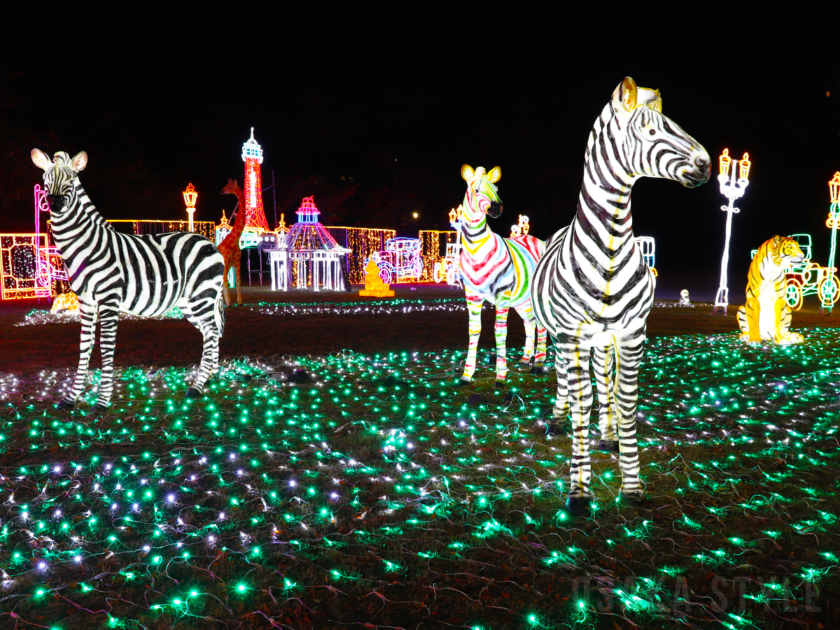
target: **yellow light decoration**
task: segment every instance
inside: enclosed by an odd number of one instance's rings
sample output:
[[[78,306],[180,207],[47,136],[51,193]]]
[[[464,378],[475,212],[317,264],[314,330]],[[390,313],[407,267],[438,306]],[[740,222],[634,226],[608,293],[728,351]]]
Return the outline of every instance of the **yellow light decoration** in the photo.
[[[832,204],[836,204],[840,203],[840,172],[836,172],[832,180],[829,181],[830,195]]]
[[[390,287],[381,280],[379,268],[372,256],[365,269],[365,289],[359,291],[359,296],[374,297],[393,297],[396,293],[388,288]]]
[[[749,159],[749,154],[745,152],[742,158],[739,162],[739,178],[743,180],[748,180],[751,163]]]
[[[786,300],[787,290],[785,271],[794,264],[804,260],[805,255],[795,239],[776,235],[761,245],[751,263],[748,274],[748,283],[746,291],[746,304],[739,308],[736,317],[742,334],[740,340],[752,344],[767,342],[783,345],[797,344],[803,341],[802,334],[789,332],[791,320],[791,309]]]
[[[729,155],[728,149],[725,149],[719,159],[720,171],[721,174],[727,177],[729,176],[731,161],[732,161]]]

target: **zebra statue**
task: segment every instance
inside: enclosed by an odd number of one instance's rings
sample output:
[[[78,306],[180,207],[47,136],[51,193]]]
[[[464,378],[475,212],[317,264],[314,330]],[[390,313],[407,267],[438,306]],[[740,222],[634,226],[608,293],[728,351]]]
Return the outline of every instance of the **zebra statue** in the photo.
[[[511,306],[517,311],[525,324],[526,342],[524,355],[520,362],[526,366],[534,359],[534,371],[544,364],[546,355],[546,330],[538,325],[531,306],[530,281],[536,265],[544,250],[544,243],[532,236],[522,236],[515,239],[506,239],[492,232],[487,224],[486,215],[496,218],[501,215],[502,205],[495,184],[501,178],[501,169],[497,166],[487,173],[483,167],[473,168],[465,164],[461,170],[461,175],[468,185],[463,204],[463,217],[460,232],[462,245],[459,262],[462,273],[469,313],[469,327],[470,339],[467,360],[460,383],[470,383],[475,370],[478,341],[481,330],[481,311],[484,300],[496,305],[495,337],[496,341],[496,386],[503,386],[507,375],[506,351],[507,317]]]
[[[41,150],[35,149],[30,153],[34,164],[44,170],[44,183],[50,207],[53,236],[67,268],[72,290],[78,295],[81,323],[80,359],[71,393],[58,404],[61,409],[71,409],[84,389],[97,324],[100,320],[100,346],[102,357],[102,370],[98,397],[92,413],[99,413],[109,406],[113,389],[115,344],[119,310],[140,316],[160,316],[177,305],[188,321],[201,331],[203,338],[203,353],[197,377],[187,393],[188,397],[199,397],[209,377],[218,367],[220,338],[223,333],[225,318],[222,286],[224,259],[212,243],[200,234],[185,232],[137,236],[117,233],[96,210],[80,183],[78,175],[87,165],[88,157],[84,151],[71,158],[67,152],[56,152],[52,162]]]
[[[646,321],[654,299],[655,279],[634,240],[630,207],[631,186],[641,177],[658,177],[677,181],[690,188],[706,182],[710,175],[710,159],[705,149],[663,114],[659,91],[638,87],[629,76],[622,81],[592,128],[585,153],[584,176],[575,217],[570,226],[557,232],[546,244],[546,251],[536,269],[531,292],[538,321],[546,327],[556,347],[557,393],[553,417],[565,418],[571,405],[572,435],[571,483],[566,505],[573,514],[589,513],[591,468],[588,429],[593,395],[590,374],[590,354],[595,349],[595,363],[618,420],[619,461],[622,474],[621,499],[630,505],[642,502],[636,434],[636,411],[639,392],[638,373],[646,336]],[[613,351],[616,373],[609,377]]]

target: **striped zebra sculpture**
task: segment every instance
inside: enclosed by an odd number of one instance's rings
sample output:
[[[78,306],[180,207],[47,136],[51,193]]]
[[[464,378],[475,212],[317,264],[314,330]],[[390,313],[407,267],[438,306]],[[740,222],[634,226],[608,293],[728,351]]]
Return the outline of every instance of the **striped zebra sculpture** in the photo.
[[[621,497],[631,505],[642,501],[636,433],[636,411],[639,392],[638,373],[646,335],[646,321],[654,299],[655,279],[635,244],[630,207],[631,186],[641,177],[658,177],[677,181],[690,188],[708,181],[711,163],[705,149],[663,114],[659,91],[638,87],[629,76],[621,82],[591,130],[585,154],[584,176],[576,213],[570,226],[557,232],[546,244],[546,251],[537,267],[532,287],[533,304],[539,322],[546,327],[556,347],[557,394],[553,416],[564,419],[571,406],[572,436],[571,482],[567,505],[572,513],[588,513],[590,500],[589,416],[593,399],[589,356],[594,348],[600,372],[610,374],[610,353],[615,352],[616,375],[606,382],[618,416],[619,460],[622,476]]]
[[[546,331],[537,324],[531,305],[530,281],[537,263],[544,250],[544,243],[532,236],[522,236],[515,239],[506,239],[491,231],[487,224],[486,215],[496,218],[501,215],[502,205],[495,184],[501,178],[501,169],[495,166],[488,174],[482,166],[475,169],[465,164],[461,170],[462,177],[468,184],[463,204],[463,220],[460,232],[463,245],[460,256],[460,264],[469,312],[469,327],[470,339],[467,360],[461,383],[470,383],[475,370],[478,341],[481,330],[481,311],[484,300],[496,305],[495,337],[496,341],[496,385],[503,386],[507,374],[506,351],[507,318],[510,307],[517,311],[525,323],[526,337],[525,353],[520,363],[527,365],[534,359],[534,370],[545,363]]]
[[[72,408],[84,389],[98,319],[100,323],[100,348],[102,356],[102,371],[98,397],[92,413],[100,412],[109,406],[113,388],[116,332],[119,310],[141,316],[160,316],[178,305],[185,317],[203,334],[203,354],[197,376],[187,393],[188,397],[199,397],[209,376],[218,368],[219,344],[225,321],[222,287],[224,259],[207,237],[187,232],[136,236],[116,232],[92,205],[78,178],[78,173],[85,168],[88,158],[86,153],[80,152],[72,158],[65,152],[57,152],[52,161],[40,150],[34,149],[30,155],[35,165],[44,170],[44,182],[51,213],[51,225],[56,244],[67,267],[71,288],[78,296],[81,319],[80,361],[70,394],[59,403],[60,408]]]

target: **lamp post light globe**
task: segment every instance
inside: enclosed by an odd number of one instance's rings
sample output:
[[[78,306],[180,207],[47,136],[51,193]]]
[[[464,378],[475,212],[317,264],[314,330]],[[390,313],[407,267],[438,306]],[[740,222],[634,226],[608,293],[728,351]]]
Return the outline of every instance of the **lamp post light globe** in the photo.
[[[194,226],[193,215],[196,209],[195,206],[198,195],[193,185],[190,183],[187,188],[183,193],[184,200],[187,207],[186,209],[189,215],[189,231],[194,232]]]
[[[741,211],[733,205],[735,201],[743,196],[749,183],[748,177],[751,166],[748,153],[744,153],[742,160],[733,160],[729,155],[729,150],[725,148],[719,159],[720,173],[718,177],[721,192],[729,201],[728,205],[722,206],[721,210],[727,212],[724,252],[722,257],[720,281],[719,288],[716,295],[713,314],[727,314],[728,308],[728,265],[732,215]]]

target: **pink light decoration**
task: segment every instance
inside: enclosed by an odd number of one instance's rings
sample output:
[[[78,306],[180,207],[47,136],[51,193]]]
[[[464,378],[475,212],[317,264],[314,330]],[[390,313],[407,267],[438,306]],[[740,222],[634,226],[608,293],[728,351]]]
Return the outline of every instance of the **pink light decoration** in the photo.
[[[314,195],[303,199],[301,205],[296,212],[298,218],[298,222],[303,223],[317,223],[320,212],[314,202]]]

